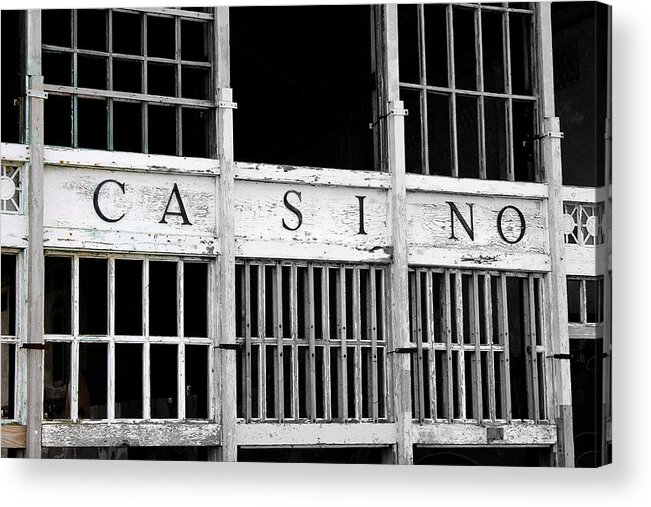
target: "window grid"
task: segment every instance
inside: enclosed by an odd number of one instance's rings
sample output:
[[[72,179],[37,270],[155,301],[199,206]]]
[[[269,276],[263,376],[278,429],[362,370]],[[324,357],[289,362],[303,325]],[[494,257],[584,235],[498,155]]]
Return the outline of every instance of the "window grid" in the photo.
[[[151,380],[151,345],[164,345],[177,346],[177,416],[172,419],[181,420],[186,419],[187,392],[185,378],[186,371],[185,358],[187,346],[205,346],[207,350],[207,419],[213,419],[215,394],[213,385],[214,361],[212,351],[215,333],[212,315],[214,310],[211,298],[207,296],[207,337],[186,336],[184,332],[184,268],[187,263],[201,263],[207,265],[207,293],[212,293],[215,283],[215,265],[202,259],[165,257],[111,256],[87,254],[79,255],[48,254],[48,257],[71,259],[71,313],[71,334],[44,334],[45,344],[70,344],[69,384],[67,391],[70,398],[69,418],[74,421],[80,420],[79,407],[80,346],[91,344],[105,344],[107,348],[107,368],[106,417],[101,418],[104,422],[121,421],[151,420],[152,385]],[[80,261],[84,259],[101,259],[107,261],[107,334],[80,334]],[[142,261],[142,335],[120,335],[115,332],[116,277],[115,260]],[[150,336],[150,265],[152,261],[176,264],[176,319],[177,331],[175,336]],[[116,345],[123,344],[142,344],[142,417],[121,417],[115,413],[116,379]],[[156,416],[155,420],[169,419]]]
[[[212,14],[185,10],[176,9],[105,9],[106,51],[79,48],[78,37],[78,10],[70,10],[72,33],[71,47],[47,44],[42,45],[44,59],[53,54],[72,55],[71,86],[56,84],[48,84],[48,75],[43,89],[50,94],[71,98],[72,104],[71,117],[72,147],[79,148],[79,98],[99,100],[106,100],[106,149],[114,151],[114,102],[140,104],[142,117],[141,153],[150,153],[149,138],[149,106],[153,104],[173,107],[175,115],[175,155],[180,156],[186,155],[183,149],[183,110],[196,110],[207,111],[215,107],[211,85],[214,81],[214,71],[210,53],[207,61],[198,61],[182,59],[181,50],[181,20],[193,20],[204,25],[205,33],[204,42],[211,40],[211,26]],[[113,13],[140,13],[140,54],[117,53],[113,51]],[[147,35],[149,19],[157,17],[174,19],[175,58],[169,58],[148,56],[148,42]],[[80,87],[78,82],[79,56],[99,57],[105,60],[106,69],[106,89]],[[150,63],[175,65],[174,96],[149,94],[148,68]],[[139,92],[131,92],[114,90],[114,64],[116,60],[140,63],[140,87]],[[183,69],[208,69],[208,86],[205,92],[205,99],[183,97],[182,84]]]
[[[534,274],[427,268],[414,268],[409,271],[410,331],[412,347],[412,415],[417,421],[463,421],[467,420],[501,422],[509,423],[515,419],[531,420],[537,423],[547,419],[546,374],[546,328],[543,314],[545,295],[542,275]],[[513,415],[513,381],[526,383],[526,406],[519,409],[519,415]],[[507,281],[522,283],[520,316],[510,315],[513,296],[507,288]],[[521,350],[518,354],[520,363],[523,350],[525,367],[521,377],[513,379],[515,354],[509,349],[515,344]],[[520,336],[514,336],[513,321],[518,316],[521,320]]]
[[[593,277],[567,276],[568,288],[572,284],[578,284],[578,294],[574,291],[568,290],[568,309],[578,308],[578,321],[571,314],[569,320],[570,324],[593,325],[601,324],[603,321],[603,311],[604,281],[603,276]],[[588,283],[596,285],[593,288],[595,295],[595,307],[591,309],[589,304],[588,287]],[[594,319],[589,318],[590,313],[594,315]]]
[[[0,177],[0,212],[10,214],[23,214],[23,200],[22,169],[25,164],[5,163],[3,161]]]
[[[307,420],[311,421],[386,420],[388,410],[386,362],[387,333],[385,293],[386,289],[386,274],[384,268],[368,265],[345,265],[335,264],[241,260],[237,262],[236,287],[238,362],[238,416],[247,422],[264,421]]]
[[[604,202],[594,203],[564,202],[564,238],[566,244],[574,244],[580,246],[597,246],[605,243],[605,235],[603,230],[604,212]]]
[[[505,99],[507,159],[506,181],[515,181],[515,167],[513,125],[513,100],[522,101],[538,104],[536,96],[513,93],[512,80],[510,13],[526,14],[533,17],[534,10],[510,8],[508,3],[497,5],[473,4],[446,4],[447,56],[447,72],[448,86],[434,86],[427,83],[425,6],[421,4],[417,5],[418,21],[418,42],[420,73],[420,83],[412,83],[401,81],[399,85],[402,90],[415,90],[419,92],[420,104],[420,118],[422,151],[420,173],[428,175],[434,173],[430,167],[430,156],[428,116],[428,95],[433,92],[450,97],[450,114],[451,176],[459,178],[458,143],[458,114],[457,107],[458,97],[478,97],[477,115],[479,130],[479,179],[487,179],[486,156],[486,125],[485,98]],[[465,8],[473,10],[475,27],[476,75],[477,90],[460,89],[456,86],[455,69],[454,30],[454,8]],[[502,14],[505,93],[484,91],[482,12],[496,12]],[[540,171],[536,170],[533,181],[541,181]],[[531,76],[535,80],[535,71]]]

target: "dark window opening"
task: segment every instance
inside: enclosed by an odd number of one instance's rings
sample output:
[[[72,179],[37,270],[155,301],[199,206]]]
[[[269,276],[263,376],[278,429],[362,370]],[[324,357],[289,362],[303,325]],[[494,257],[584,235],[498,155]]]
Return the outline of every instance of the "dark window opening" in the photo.
[[[325,447],[314,449],[288,448],[246,448],[240,447],[238,451],[238,462],[248,462],[307,463],[330,463],[353,464],[382,464],[382,454],[389,448],[329,448]]]
[[[44,357],[44,402],[43,406],[44,414],[44,419],[70,419],[70,394],[71,362],[71,343],[47,342]]]
[[[1,392],[0,411],[2,419],[14,419],[15,415],[16,385],[16,344],[1,343],[1,347],[0,356],[1,360],[0,369],[2,375],[0,385]]]
[[[108,264],[106,259],[82,258],[79,261],[79,334],[84,335],[108,335]]]
[[[149,306],[150,336],[177,336],[177,264],[172,262],[167,262],[151,261],[149,264],[149,273],[150,285],[149,290],[150,302]]]
[[[208,461],[210,448],[189,446],[177,447],[147,446],[149,447],[43,447],[41,455],[42,459],[81,459],[86,460],[99,459],[103,460],[176,461]]]
[[[204,263],[192,263],[186,262],[184,265],[184,335],[191,337],[208,337],[208,264]]]
[[[368,126],[373,120],[371,101],[374,85],[371,66],[370,6],[276,6],[272,7],[233,7],[230,11],[232,85],[238,110],[234,125],[235,159],[244,161],[366,170],[373,170],[372,133]]]
[[[560,119],[561,129],[564,133],[562,151],[563,183],[567,185],[587,186],[592,187],[605,185],[605,142],[607,107],[607,92],[608,12],[609,6],[592,2],[552,2],[552,16],[554,71],[554,83],[556,114]]]
[[[44,311],[45,318],[44,323],[44,329],[46,334],[71,334],[72,324],[71,326],[72,289],[71,285],[72,267],[72,259],[68,257],[57,257],[45,256],[45,282]]]
[[[151,416],[153,419],[170,418],[177,418],[178,399],[177,378],[177,361],[178,345],[151,344],[150,348]]]
[[[117,343],[115,346],[115,418],[143,418],[143,344],[137,344]]]
[[[87,99],[79,98],[77,101],[78,146],[82,148],[97,149],[107,149],[107,101],[103,99]]]
[[[0,321],[1,325],[0,334],[3,336],[15,336],[16,332],[16,292],[17,288],[16,277],[16,255],[1,254],[1,306]]]
[[[107,419],[107,389],[108,345],[104,343],[80,343],[79,348],[78,406],[78,415],[80,419]]]
[[[24,71],[23,66],[24,57],[23,56],[24,50],[22,33],[24,24],[24,11],[1,10],[0,17],[2,39],[1,44],[1,68],[2,82],[0,104],[2,111],[1,122],[2,142],[18,143],[23,141],[23,133],[24,123],[23,88]]]
[[[143,293],[142,288],[143,266],[143,262],[138,260],[127,260],[117,259],[115,262],[115,335],[133,335],[137,336],[143,334],[143,328],[142,323],[143,319],[142,304]]]
[[[453,447],[445,448],[441,447],[433,448],[414,446],[414,464],[419,465],[471,466],[502,466],[533,467],[548,466],[551,454],[550,449],[534,448],[496,448],[492,449]]]

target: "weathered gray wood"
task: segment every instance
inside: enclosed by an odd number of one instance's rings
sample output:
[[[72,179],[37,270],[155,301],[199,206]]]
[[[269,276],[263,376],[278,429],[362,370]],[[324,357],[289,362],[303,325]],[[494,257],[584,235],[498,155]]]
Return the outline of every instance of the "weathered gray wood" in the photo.
[[[544,137],[541,142],[543,160],[549,191],[547,211],[552,271],[548,278],[550,299],[547,308],[547,319],[550,323],[551,349],[552,354],[569,354],[567,311],[566,273],[564,257],[562,174],[560,138]],[[536,9],[537,59],[541,87],[539,91],[540,97],[539,109],[543,117],[543,131],[555,132],[560,131],[559,119],[555,116],[551,24],[551,6],[549,2],[535,4]],[[558,428],[558,440],[555,449],[555,461],[558,466],[574,467],[574,447],[573,442],[570,367],[569,360],[556,360],[553,364],[553,378],[556,396],[555,410],[554,414]]]
[[[556,441],[557,434],[555,424],[545,424],[517,423],[486,426],[470,422],[466,423],[458,422],[454,424],[440,423],[428,423],[413,427],[414,437],[414,443],[425,446],[430,445],[437,445],[442,446],[446,445],[487,446],[496,447],[510,445],[546,446],[552,446]],[[488,441],[487,434],[488,428],[500,428],[503,432],[503,439]]]
[[[391,286],[390,301],[390,330],[392,338],[389,350],[409,346],[408,276],[407,251],[406,178],[404,123],[404,105],[399,96],[398,63],[398,14],[396,5],[386,5],[383,20],[383,43],[385,47],[385,67],[382,71],[386,81],[385,96],[389,115],[387,119],[388,139],[388,169],[391,175],[391,189],[388,195],[389,221],[387,225],[393,250],[393,262],[390,268]],[[413,460],[413,447],[411,441],[410,359],[407,354],[397,354],[392,355],[392,364],[394,416],[397,424],[397,434],[399,439],[395,456],[398,464],[411,464]]]
[[[44,187],[43,177],[44,99],[33,95],[29,99],[28,141],[30,149],[30,158],[28,175],[28,214],[29,244],[27,254],[27,312],[26,341],[31,344],[43,344],[44,310],[43,304],[44,290],[43,225]],[[41,426],[43,410],[43,351],[36,349],[26,349],[27,366],[26,457],[41,458]],[[27,77],[29,89],[36,94],[43,92],[43,79],[41,67],[41,17],[40,10],[28,10],[26,16],[27,50]]]
[[[221,254],[219,258],[221,279],[219,287],[220,315],[220,324],[219,343],[224,344],[235,344],[235,302],[232,296],[235,292],[235,256],[233,207],[234,201],[233,126],[233,108],[220,106],[217,109],[217,156],[219,160],[221,172],[218,183],[218,200],[216,204],[220,221],[214,224],[220,231],[220,246]],[[220,349],[221,357],[221,377],[218,381],[222,391],[221,401],[222,407],[222,416],[221,420],[222,434],[221,457],[223,461],[237,461],[237,443],[235,431],[237,401],[235,379],[237,374],[235,349]],[[229,12],[228,7],[220,6],[214,10],[214,21],[215,45],[214,49],[217,84],[215,92],[215,102],[226,105],[233,102],[233,95],[230,85]]]
[[[89,422],[71,424],[43,423],[43,445],[47,447],[93,447],[98,446],[107,447],[128,445],[136,447],[161,446],[220,446],[220,425],[212,423],[175,421],[176,422],[165,421],[164,423],[144,422],[97,423]]]

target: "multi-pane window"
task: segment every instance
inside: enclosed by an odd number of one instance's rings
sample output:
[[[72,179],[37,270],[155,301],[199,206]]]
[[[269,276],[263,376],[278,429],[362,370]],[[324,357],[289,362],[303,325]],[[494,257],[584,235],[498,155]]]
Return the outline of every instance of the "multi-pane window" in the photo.
[[[17,348],[19,344],[16,319],[17,301],[17,256],[13,254],[2,254],[0,262],[1,276],[0,348],[0,367],[1,377],[0,381],[1,399],[1,419],[17,419],[16,407],[17,367]]]
[[[545,289],[542,276],[537,274],[494,272],[475,270],[470,271],[432,268],[416,268],[409,272],[410,330],[412,346],[412,412],[414,418],[420,420],[498,420],[508,422],[515,418],[538,421],[547,419],[545,388],[545,364],[546,346],[544,312]]]
[[[317,421],[378,420],[387,418],[387,374],[386,370],[387,336],[386,270],[379,266],[291,262],[247,261],[236,264],[236,332],[238,349],[238,416],[247,420],[306,420]]]
[[[563,225],[564,229],[565,243],[583,246],[595,246],[605,243],[605,238],[603,229],[604,213],[604,203],[590,203],[564,202],[564,212]]]
[[[109,421],[119,419],[212,419],[212,351],[214,333],[208,294],[213,282],[213,266],[206,261],[185,259],[100,256],[52,256],[45,257],[45,314],[44,419],[97,419]]]
[[[532,37],[533,12],[527,3],[498,4],[430,5],[399,5],[399,67],[401,98],[409,112],[405,125],[407,171],[414,173],[512,181],[540,181],[535,162],[536,82],[533,70]]]
[[[174,155],[207,157],[210,153],[211,108],[215,107],[211,45],[213,17],[212,13],[177,9],[81,9],[77,10],[42,10],[42,56],[45,87],[49,97],[45,104],[45,143],[50,145]]]
[[[18,214],[22,213],[23,197],[23,174],[22,170],[23,164],[9,163],[2,162],[0,177],[0,209],[1,213]]]
[[[569,323],[580,324],[595,324],[603,322],[603,314],[604,282],[603,277],[581,277],[567,276],[567,283],[568,311],[568,319]]]

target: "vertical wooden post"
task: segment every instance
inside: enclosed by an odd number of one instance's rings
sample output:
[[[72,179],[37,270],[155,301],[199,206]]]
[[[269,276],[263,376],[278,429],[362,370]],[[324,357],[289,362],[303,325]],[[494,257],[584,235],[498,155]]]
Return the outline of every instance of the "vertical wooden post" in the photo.
[[[551,4],[546,2],[535,4],[538,59],[540,82],[540,95],[539,111],[544,123],[541,141],[542,162],[548,185],[549,196],[547,206],[547,212],[551,265],[552,269],[548,281],[550,289],[549,305],[546,309],[550,332],[549,336],[551,355],[563,355],[559,359],[553,359],[552,371],[555,396],[554,409],[558,432],[558,440],[554,450],[556,466],[574,467],[570,366],[569,360],[565,359],[569,354],[569,346],[564,236],[562,231],[563,211],[561,149],[560,136],[554,134],[560,132],[560,121],[555,115],[554,95],[551,17]]]
[[[214,9],[215,20],[214,25],[216,84],[215,99],[217,103],[216,116],[216,150],[220,166],[217,196],[218,222],[217,227],[220,243],[220,279],[218,284],[219,314],[219,345],[235,345],[235,288],[235,258],[233,205],[234,197],[233,153],[233,99],[230,87],[229,7],[221,6]],[[236,351],[232,348],[218,348],[220,367],[219,381],[221,392],[221,411],[222,443],[220,457],[222,461],[237,461],[236,424]]]
[[[27,139],[30,149],[30,158],[28,176],[28,215],[29,243],[27,251],[27,332],[26,339],[28,347],[24,350],[27,355],[27,410],[26,414],[27,436],[27,445],[26,454],[28,458],[41,458],[41,428],[43,408],[43,351],[40,347],[43,343],[44,321],[43,293],[44,287],[43,214],[43,154],[44,130],[43,119],[44,105],[43,78],[41,68],[41,10],[28,10],[26,15],[27,51],[27,61],[26,74],[28,85],[28,134]]]
[[[405,112],[403,102],[399,100],[398,55],[398,18],[397,5],[384,5],[383,28],[383,43],[385,54],[383,71],[385,88],[388,143],[388,169],[391,174],[391,185],[388,202],[390,222],[389,229],[390,242],[393,249],[393,260],[390,270],[390,325],[392,340],[390,350],[409,346],[409,329],[407,236],[406,197],[404,120]],[[411,464],[413,460],[413,450],[411,434],[412,416],[411,412],[410,373],[410,354],[391,353],[390,357],[393,364],[393,391],[394,413],[396,421],[397,443],[394,461],[399,464]]]

